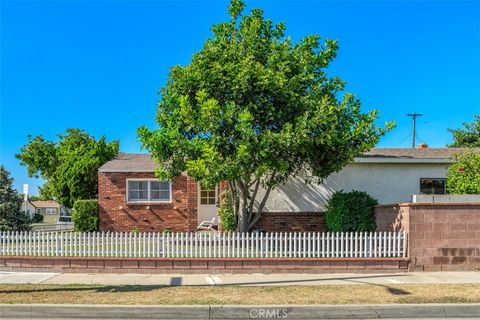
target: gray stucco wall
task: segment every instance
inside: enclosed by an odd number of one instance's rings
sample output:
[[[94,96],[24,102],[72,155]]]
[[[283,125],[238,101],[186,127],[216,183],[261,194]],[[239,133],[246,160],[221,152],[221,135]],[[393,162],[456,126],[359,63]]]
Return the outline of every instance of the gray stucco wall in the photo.
[[[356,163],[348,164],[341,172],[333,174],[326,179],[323,184],[315,184],[305,185],[303,176],[292,179],[272,192],[266,205],[266,211],[275,212],[288,212],[292,211],[309,212],[324,211],[326,203],[333,192],[340,190],[349,191],[356,190],[365,191],[378,200],[380,204],[389,204],[411,202],[413,194],[419,194],[419,178],[446,178],[447,163]]]

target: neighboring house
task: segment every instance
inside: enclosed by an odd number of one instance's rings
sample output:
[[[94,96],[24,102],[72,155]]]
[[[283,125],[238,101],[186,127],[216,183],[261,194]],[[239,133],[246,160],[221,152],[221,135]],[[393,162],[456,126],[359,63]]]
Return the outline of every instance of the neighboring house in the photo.
[[[31,203],[35,208],[35,213],[41,214],[44,216],[43,223],[57,223],[59,216],[64,214],[64,208],[57,202],[53,200],[39,200],[37,201],[32,201]]]
[[[468,149],[454,148],[425,148],[419,149],[374,149],[359,157],[339,172],[331,175],[321,184],[305,184],[302,176],[292,179],[272,192],[266,206],[264,215],[258,223],[258,227],[272,231],[307,230],[320,230],[323,223],[323,213],[326,204],[332,193],[339,190],[361,190],[370,194],[382,204],[410,202],[414,194],[446,194],[445,182],[448,164],[452,161],[450,156]],[[203,221],[217,220],[219,189],[206,190],[186,174],[174,178],[172,182],[161,182],[153,175],[157,165],[148,154],[122,154],[103,165],[99,170],[99,200],[100,228],[104,230],[130,231],[136,229],[144,231],[162,231],[167,229],[175,231],[193,231]]]
[[[33,215],[36,211],[36,208],[28,199],[25,203],[25,201],[23,202],[21,207],[21,211],[26,213],[27,214],[31,217],[33,217]]]

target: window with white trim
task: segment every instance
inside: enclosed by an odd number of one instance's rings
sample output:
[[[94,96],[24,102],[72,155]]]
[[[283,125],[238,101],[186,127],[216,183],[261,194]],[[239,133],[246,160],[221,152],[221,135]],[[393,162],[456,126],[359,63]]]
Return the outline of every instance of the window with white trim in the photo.
[[[171,202],[171,184],[170,182],[155,180],[157,179],[147,179],[143,180],[127,180],[127,202]]]
[[[46,208],[46,214],[48,215],[52,215],[57,214],[57,208]]]

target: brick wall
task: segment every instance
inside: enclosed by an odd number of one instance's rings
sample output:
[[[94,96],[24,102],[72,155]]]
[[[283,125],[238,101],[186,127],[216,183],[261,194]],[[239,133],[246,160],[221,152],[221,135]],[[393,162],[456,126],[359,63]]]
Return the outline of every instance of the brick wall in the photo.
[[[167,258],[163,259],[143,258],[98,258],[68,257],[17,257],[13,256],[5,257],[0,256],[0,271],[32,271],[77,273],[81,272],[92,273],[193,273],[303,273],[363,272],[367,273],[378,272],[397,272],[406,271],[408,266],[408,260],[403,258],[260,258],[216,258],[212,259],[206,258],[197,258],[193,259],[183,258]]]
[[[480,267],[480,203],[460,203],[456,204],[450,203],[415,203],[413,204],[383,205],[376,208],[377,223],[380,230],[406,230],[409,236],[408,255],[411,259],[410,270],[436,271],[446,270],[475,270]]]
[[[320,212],[265,212],[256,224],[254,228],[263,229],[270,232],[285,232],[302,231],[300,232],[309,231],[324,231],[324,213]]]
[[[189,177],[185,176],[178,176],[173,179],[172,190],[172,202],[163,204],[127,204],[126,199],[126,178],[155,178],[153,173],[99,173],[99,204],[100,230],[130,231],[137,229],[141,231],[162,231],[169,228],[173,231],[191,231],[196,229],[197,225],[197,186],[195,181]]]

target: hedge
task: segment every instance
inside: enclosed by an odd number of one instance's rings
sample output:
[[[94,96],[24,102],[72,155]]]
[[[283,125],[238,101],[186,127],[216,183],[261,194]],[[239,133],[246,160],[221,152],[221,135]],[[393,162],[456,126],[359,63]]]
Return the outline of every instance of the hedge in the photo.
[[[334,193],[328,203],[325,215],[325,226],[327,231],[336,232],[361,232],[376,231],[376,224],[374,212],[374,208],[378,203],[378,201],[365,192],[359,191],[346,192],[340,191]]]
[[[91,200],[78,200],[74,202],[74,209],[72,215],[72,220],[74,227],[76,231],[86,232],[93,231],[97,231],[99,226],[98,205],[98,201],[93,199]]]

